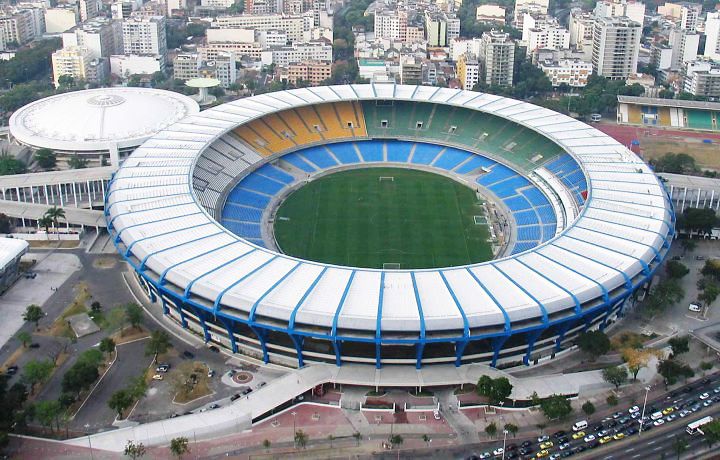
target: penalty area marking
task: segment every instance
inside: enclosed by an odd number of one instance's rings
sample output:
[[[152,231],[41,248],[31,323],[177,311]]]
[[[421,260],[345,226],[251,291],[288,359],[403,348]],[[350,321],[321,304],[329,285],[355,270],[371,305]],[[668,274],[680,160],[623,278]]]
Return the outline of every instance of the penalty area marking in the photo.
[[[483,216],[479,215],[474,215],[473,218],[475,225],[487,225],[488,223],[487,219]]]
[[[396,269],[396,270],[401,268],[401,264],[399,263],[383,263],[383,269]]]

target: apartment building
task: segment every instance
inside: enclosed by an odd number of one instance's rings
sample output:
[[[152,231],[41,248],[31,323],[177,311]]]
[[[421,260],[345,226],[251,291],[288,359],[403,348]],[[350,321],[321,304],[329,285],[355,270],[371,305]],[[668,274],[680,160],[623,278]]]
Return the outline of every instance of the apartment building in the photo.
[[[484,32],[482,36],[479,59],[482,65],[482,71],[480,78],[484,81],[486,85],[510,86],[513,82],[515,42],[510,38],[508,33],[493,30],[488,32]]]
[[[592,73],[593,69],[592,64],[578,59],[563,59],[558,61],[547,61],[541,62],[537,65],[545,74],[551,82],[553,87],[557,87],[563,84],[573,87],[582,87],[586,86],[589,77]]]
[[[613,18],[609,17],[598,17],[595,23],[593,39],[592,62],[594,71],[599,75],[612,79],[624,80],[631,74],[636,73],[642,30],[641,24],[626,17]]]

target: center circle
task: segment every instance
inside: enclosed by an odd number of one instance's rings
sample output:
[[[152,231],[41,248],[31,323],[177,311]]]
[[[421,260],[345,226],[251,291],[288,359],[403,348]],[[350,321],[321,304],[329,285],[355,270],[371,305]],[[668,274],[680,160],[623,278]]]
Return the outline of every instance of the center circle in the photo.
[[[292,192],[281,202],[274,215],[274,236],[279,249],[286,254],[308,260],[338,265],[379,269],[417,269],[453,266],[482,262],[494,258],[487,225],[479,225],[478,221],[485,222],[483,203],[474,190],[446,176],[425,171],[398,167],[367,167],[334,172],[313,178]]]

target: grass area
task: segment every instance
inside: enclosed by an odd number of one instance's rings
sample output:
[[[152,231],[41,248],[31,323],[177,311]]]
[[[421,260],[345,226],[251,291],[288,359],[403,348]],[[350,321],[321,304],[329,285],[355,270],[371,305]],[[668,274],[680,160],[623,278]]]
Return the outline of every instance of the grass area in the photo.
[[[74,315],[87,312],[88,310],[87,303],[91,297],[87,284],[83,283],[80,283],[75,286],[76,297],[53,323],[48,329],[47,334],[59,337],[66,337],[72,340],[76,340],[76,337],[69,324],[67,318]]]
[[[696,164],[699,168],[720,171],[720,157],[717,144],[706,144],[694,139],[673,140],[663,139],[657,139],[650,136],[646,136],[641,139],[641,145],[643,157],[646,161],[661,157],[669,152],[688,154],[695,159]]]
[[[185,404],[213,393],[211,389],[208,374],[208,367],[205,363],[191,361],[187,361],[182,363],[169,373],[170,382],[175,392],[173,403]]]
[[[402,269],[443,267],[485,261],[493,258],[486,225],[475,225],[473,217],[483,215],[482,207],[473,190],[446,177],[426,172],[399,168],[370,168],[334,173],[311,182],[288,197],[278,210],[274,227],[276,239],[283,252],[306,259],[334,264],[373,268],[383,268],[384,263],[398,263]],[[381,181],[379,177],[392,177],[393,181],[385,180]]]

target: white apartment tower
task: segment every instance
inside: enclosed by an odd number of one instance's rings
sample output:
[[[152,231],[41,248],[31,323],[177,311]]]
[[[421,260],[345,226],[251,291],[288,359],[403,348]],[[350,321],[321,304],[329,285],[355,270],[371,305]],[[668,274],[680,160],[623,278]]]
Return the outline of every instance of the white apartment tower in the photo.
[[[376,11],[374,15],[374,32],[376,38],[399,40],[405,40],[407,31],[408,19],[407,11],[401,9],[395,10],[386,10]]]
[[[167,53],[166,30],[166,19],[162,16],[151,16],[143,17],[136,14],[122,22],[123,49],[125,55],[156,55],[165,57]]]
[[[597,18],[594,28],[592,56],[593,69],[596,74],[612,79],[623,80],[627,79],[630,74],[636,73],[642,30],[641,24],[626,17],[611,18],[607,17]]]
[[[480,54],[479,58],[483,66],[481,76],[486,85],[510,86],[513,82],[514,60],[515,42],[510,38],[508,33],[492,30],[493,31],[483,33],[480,49]]]
[[[71,76],[76,80],[85,80],[87,70],[90,66],[92,58],[87,49],[83,47],[72,46],[67,48],[63,48],[53,53],[52,58],[53,76],[55,87],[59,86],[60,77],[67,75]]]
[[[705,56],[714,60],[720,60],[720,12],[709,12],[707,15],[705,27],[706,41],[704,55]]]
[[[645,9],[644,3],[635,1],[619,0],[603,0],[597,2],[594,11],[595,16],[599,18],[609,18],[628,17],[633,21],[637,22],[642,26],[644,21]]]

